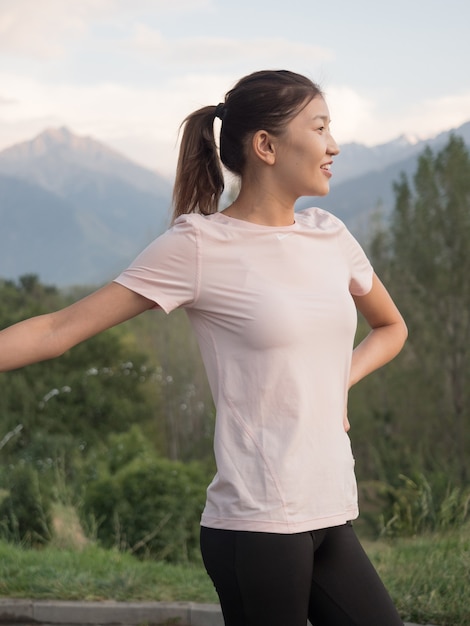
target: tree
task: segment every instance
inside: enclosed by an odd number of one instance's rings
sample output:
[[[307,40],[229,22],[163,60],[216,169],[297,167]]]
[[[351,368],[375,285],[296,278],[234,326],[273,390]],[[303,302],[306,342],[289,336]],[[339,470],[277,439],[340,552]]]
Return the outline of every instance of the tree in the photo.
[[[446,146],[435,155],[428,147],[419,158],[416,172],[411,184],[404,173],[394,187],[396,201],[387,246],[383,240],[383,232],[376,235],[374,243],[377,251],[377,236],[382,237],[381,253],[389,246],[385,256],[388,257],[387,281],[409,327],[409,337],[405,365],[410,376],[409,388],[402,390],[409,403],[401,420],[408,421],[406,429],[419,447],[429,466],[436,468],[440,464],[462,481],[469,479],[468,460],[470,449],[470,381],[470,156],[462,139],[452,135]],[[384,266],[383,256],[379,262]]]

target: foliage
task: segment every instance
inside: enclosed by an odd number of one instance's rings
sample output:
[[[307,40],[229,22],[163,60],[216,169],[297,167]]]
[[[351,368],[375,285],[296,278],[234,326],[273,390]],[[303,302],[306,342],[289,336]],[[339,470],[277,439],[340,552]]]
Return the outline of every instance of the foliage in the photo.
[[[106,463],[95,472],[95,465],[84,483],[83,502],[83,516],[85,520],[95,520],[97,536],[104,546],[127,550],[136,555],[166,560],[172,562],[190,561],[198,558],[199,532],[200,518],[205,498],[205,489],[208,479],[208,472],[200,462],[184,463],[158,457],[147,443],[138,428],[134,427],[128,434],[110,436]]]
[[[463,141],[452,135],[447,145],[435,155],[428,147],[419,158],[417,170],[411,182],[404,174],[395,185],[395,208],[390,218],[390,224],[376,224],[370,245],[370,254],[374,266],[391,293],[408,325],[409,337],[404,350],[396,360],[361,383],[351,394],[352,435],[358,461],[358,474],[361,480],[376,479],[400,488],[396,481],[397,475],[415,476],[422,473],[432,485],[445,474],[451,492],[454,487],[465,489],[470,478],[468,460],[470,449],[470,284],[470,157]]]
[[[462,480],[467,480],[467,461],[470,443],[467,425],[470,414],[470,391],[467,383],[470,373],[470,256],[470,158],[463,140],[452,136],[446,146],[435,156],[428,148],[420,158],[414,180],[414,190],[404,178],[395,187],[397,200],[392,231],[393,271],[397,288],[409,326],[413,355],[430,386],[429,391],[434,401],[434,416],[439,416],[443,443],[455,459]],[[444,451],[441,443],[439,452]],[[434,418],[433,427],[438,424]]]
[[[419,473],[412,478],[404,475],[400,475],[396,484],[373,481],[360,485],[366,508],[368,499],[374,502],[378,510],[374,516],[365,515],[369,522],[381,536],[392,537],[411,537],[428,532],[443,532],[453,528],[458,528],[470,521],[470,488],[466,488],[448,484],[444,487],[444,479],[440,485],[435,476],[432,485],[423,474]]]
[[[20,463],[15,467],[8,469],[2,477],[3,495],[0,499],[0,537],[26,545],[36,545],[48,542],[51,537],[51,495],[40,481],[37,471],[25,463]]]

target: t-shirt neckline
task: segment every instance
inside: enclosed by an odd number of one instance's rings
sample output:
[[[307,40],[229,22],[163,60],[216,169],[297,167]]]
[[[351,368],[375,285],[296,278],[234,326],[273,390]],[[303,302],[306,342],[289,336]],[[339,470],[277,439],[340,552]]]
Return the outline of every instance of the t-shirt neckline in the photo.
[[[279,231],[287,231],[296,230],[298,227],[298,223],[296,217],[292,224],[284,226],[274,226],[261,224],[229,216],[219,211],[212,214],[209,217],[216,220],[231,226],[247,230],[270,231],[270,232]]]

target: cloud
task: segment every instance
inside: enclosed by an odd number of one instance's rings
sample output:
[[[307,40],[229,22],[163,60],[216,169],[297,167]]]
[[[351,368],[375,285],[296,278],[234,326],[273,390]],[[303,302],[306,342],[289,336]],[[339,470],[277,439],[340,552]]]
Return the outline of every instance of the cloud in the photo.
[[[426,137],[434,134],[437,123],[441,129],[449,129],[456,128],[466,122],[470,121],[470,89],[465,92],[453,95],[448,95],[432,99],[426,99],[412,106],[408,114],[403,121],[406,132],[415,134]]]
[[[127,40],[123,41],[124,46],[136,52],[158,59],[159,63],[183,67],[227,68],[235,64],[238,68],[245,62],[251,62],[255,58],[258,67],[284,67],[288,64],[297,63],[301,60],[303,64],[330,60],[334,57],[332,49],[295,41],[284,38],[265,37],[248,39],[220,37],[187,37],[179,39],[167,39],[159,31],[141,23],[135,26],[131,35]]]
[[[357,142],[372,146],[387,142],[404,134],[424,139],[432,137],[442,131],[457,127],[470,120],[470,91],[459,94],[452,94],[432,99],[424,99],[412,103],[398,112],[395,108],[391,108],[387,98],[379,94],[374,97],[370,95],[366,96],[347,86],[332,86],[326,90],[326,98],[328,102],[332,119],[332,133],[339,143]]]
[[[211,7],[211,0],[141,0],[82,0],[71,2],[64,0],[13,0],[0,0],[0,51],[12,54],[43,59],[61,57],[64,53],[65,47],[69,42],[83,37],[90,29],[94,22],[102,20],[115,21],[138,10],[147,11],[155,17],[162,13],[198,10]]]
[[[13,98],[5,97],[0,94],[0,107],[7,106],[9,106],[18,104],[18,100],[17,100]]]
[[[366,136],[373,134],[374,118],[376,114],[377,104],[372,98],[365,97],[349,86],[337,86],[333,85],[324,89],[325,97],[329,107],[331,119],[331,131],[336,140],[341,143],[347,143],[353,141],[367,141]]]
[[[59,56],[62,50],[62,41],[79,36],[86,30],[87,1],[73,4],[73,6],[60,0],[45,0],[38,2],[27,0],[17,0],[13,3],[6,0],[0,0],[0,51],[28,56],[38,56],[42,58],[47,58]]]

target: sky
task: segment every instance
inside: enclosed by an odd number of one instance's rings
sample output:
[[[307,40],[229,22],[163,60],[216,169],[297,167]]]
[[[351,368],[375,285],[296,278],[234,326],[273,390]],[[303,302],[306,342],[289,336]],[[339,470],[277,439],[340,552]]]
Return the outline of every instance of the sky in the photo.
[[[171,179],[176,165],[179,127],[185,116],[202,105],[217,104],[240,77],[259,69],[288,69],[305,74],[319,84],[326,96],[332,120],[331,131],[339,144],[356,141],[373,147],[404,134],[425,139],[470,120],[470,3],[466,0],[321,0],[101,0],[0,0],[0,149],[31,139],[47,128],[66,126],[77,135],[90,136]]]

